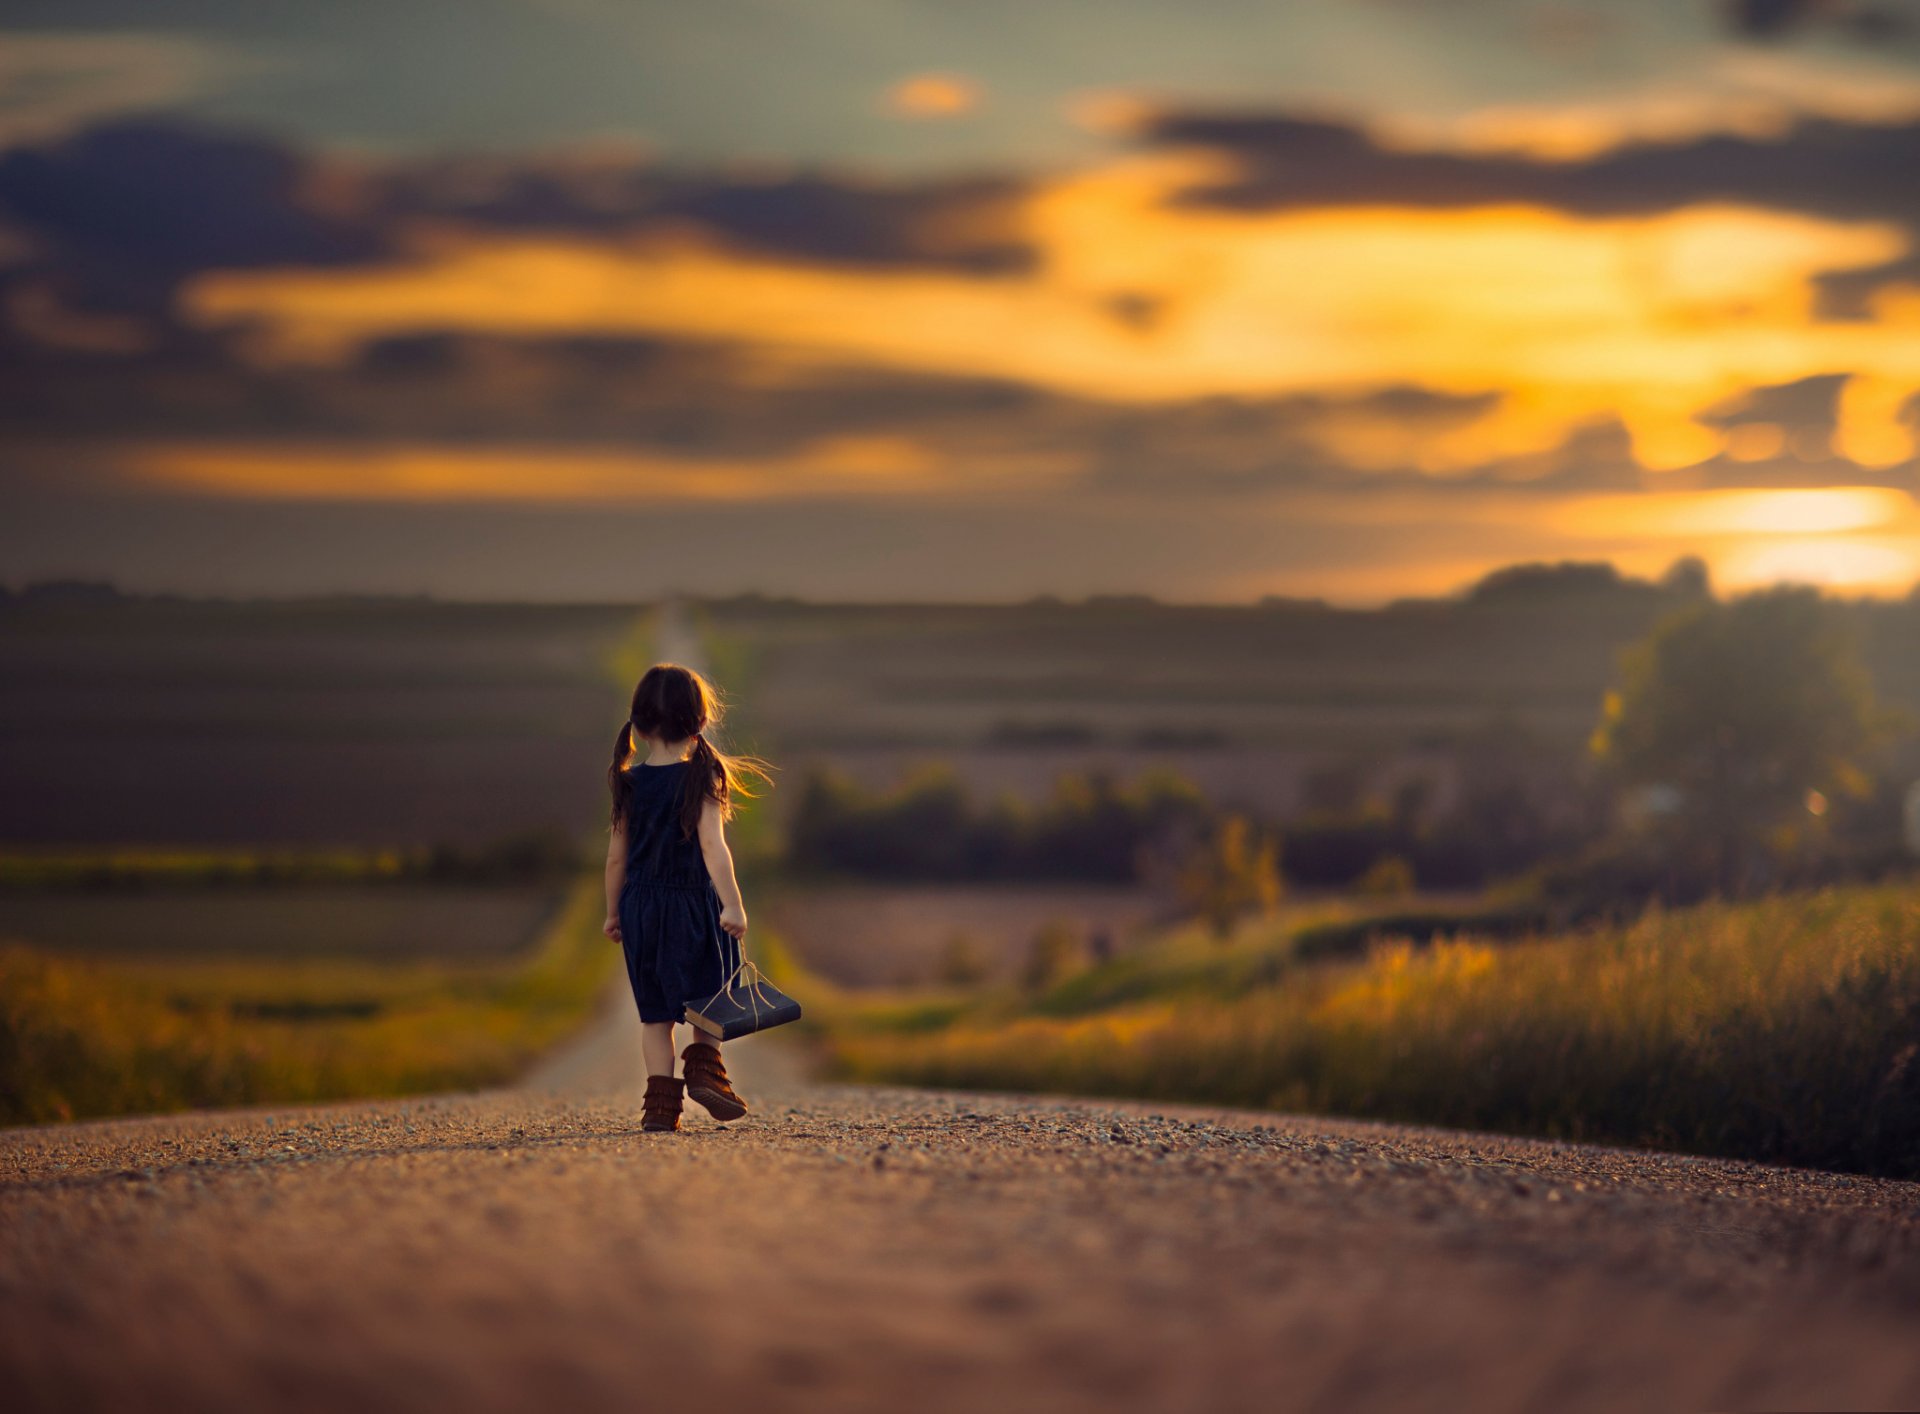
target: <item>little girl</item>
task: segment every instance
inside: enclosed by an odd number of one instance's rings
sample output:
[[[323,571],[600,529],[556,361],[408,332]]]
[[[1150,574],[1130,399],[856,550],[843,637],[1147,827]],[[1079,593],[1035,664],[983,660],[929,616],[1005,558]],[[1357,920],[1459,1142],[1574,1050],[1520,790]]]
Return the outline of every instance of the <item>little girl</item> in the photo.
[[[619,730],[608,775],[612,798],[611,835],[606,867],[607,915],[602,931],[621,944],[642,1027],[642,1048],[648,1074],[642,1130],[678,1131],[684,1094],[722,1123],[746,1114],[748,1106],[728,1082],[718,1046],[696,1030],[682,1055],[685,1075],[675,1078],[673,1029],[688,1005],[718,992],[736,970],[748,923],[722,823],[733,816],[732,795],[752,796],[742,782],[748,773],[767,781],[766,764],[752,757],[732,758],[713,747],[704,732],[718,721],[719,698],[699,673],[678,664],[659,663],[643,674],[632,695],[629,720]]]

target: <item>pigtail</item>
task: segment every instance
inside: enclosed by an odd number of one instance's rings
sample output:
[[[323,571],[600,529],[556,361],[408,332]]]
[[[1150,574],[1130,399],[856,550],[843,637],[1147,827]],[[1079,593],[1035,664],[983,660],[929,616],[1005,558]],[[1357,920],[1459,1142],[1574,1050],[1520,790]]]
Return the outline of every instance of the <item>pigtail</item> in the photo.
[[[724,817],[728,810],[730,786],[725,765],[719,758],[719,754],[702,731],[695,735],[681,797],[679,819],[683,838],[691,838],[696,832],[705,800],[710,797],[720,804]]]
[[[745,798],[756,798],[758,793],[746,787],[745,777],[753,776],[770,783],[768,764],[752,756],[734,757],[718,750],[701,730],[695,734],[680,806],[680,824],[683,837],[690,838],[696,833],[704,801],[709,798],[718,803],[722,820],[730,820],[734,815],[733,798],[736,793]]]
[[[606,775],[612,800],[609,824],[610,830],[617,831],[626,823],[630,812],[632,791],[631,782],[624,768],[635,752],[633,720],[629,718],[619,729],[613,747],[612,762]]]

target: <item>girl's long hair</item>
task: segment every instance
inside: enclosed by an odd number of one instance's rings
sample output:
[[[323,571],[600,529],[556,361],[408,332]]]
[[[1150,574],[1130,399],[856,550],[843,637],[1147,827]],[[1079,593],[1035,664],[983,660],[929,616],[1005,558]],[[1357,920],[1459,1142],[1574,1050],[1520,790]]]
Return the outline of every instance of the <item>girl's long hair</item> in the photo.
[[[694,670],[675,663],[657,663],[642,676],[632,694],[629,719],[617,732],[608,779],[612,800],[610,824],[617,831],[629,817],[632,790],[626,768],[643,748],[642,735],[673,743],[691,737],[694,743],[679,805],[679,821],[684,839],[696,833],[704,799],[712,798],[719,805],[723,820],[733,818],[733,797],[755,798],[758,794],[744,784],[749,776],[771,784],[770,763],[749,755],[733,756],[719,750],[707,739],[706,731],[720,722],[725,704],[716,689]]]

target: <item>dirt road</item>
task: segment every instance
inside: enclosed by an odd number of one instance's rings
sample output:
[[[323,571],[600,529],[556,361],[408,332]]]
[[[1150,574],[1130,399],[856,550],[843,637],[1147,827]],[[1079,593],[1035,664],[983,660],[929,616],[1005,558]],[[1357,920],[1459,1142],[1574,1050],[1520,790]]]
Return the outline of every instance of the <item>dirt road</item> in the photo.
[[[1696,1409],[1920,1406],[1920,1186],[1456,1133],[1254,1115],[806,1085],[771,1038],[739,1044],[734,1062],[756,1114],[725,1129],[699,1116],[678,1136],[639,1132],[637,1034],[628,999],[617,997],[591,1036],[515,1090],[423,1100],[247,1110],[0,1132],[0,1380],[9,1409],[630,1409],[703,1399],[781,1409]]]

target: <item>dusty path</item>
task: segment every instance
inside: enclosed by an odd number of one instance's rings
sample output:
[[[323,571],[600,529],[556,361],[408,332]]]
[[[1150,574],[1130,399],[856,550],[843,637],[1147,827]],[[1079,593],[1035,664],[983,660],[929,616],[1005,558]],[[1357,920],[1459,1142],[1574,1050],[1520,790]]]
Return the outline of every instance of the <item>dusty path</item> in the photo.
[[[0,1132],[0,1381],[10,1409],[626,1409],[700,1393],[782,1409],[1696,1409],[1920,1406],[1920,1186],[1434,1131],[1278,1117],[805,1085],[770,1038],[739,1045],[734,1064],[758,1112],[726,1129],[697,1116],[679,1136],[639,1133],[637,1027],[618,996],[600,1027],[521,1089],[427,1100],[237,1111]]]

